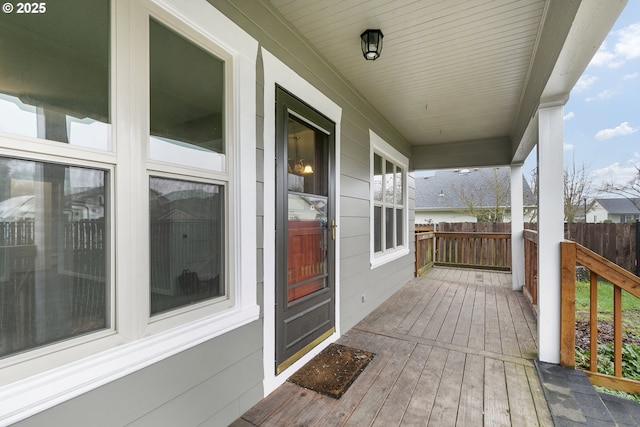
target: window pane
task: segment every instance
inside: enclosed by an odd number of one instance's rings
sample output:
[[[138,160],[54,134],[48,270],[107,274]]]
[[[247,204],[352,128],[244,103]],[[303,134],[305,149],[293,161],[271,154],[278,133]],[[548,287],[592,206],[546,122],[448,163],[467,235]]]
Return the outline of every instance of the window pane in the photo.
[[[101,149],[110,149],[110,103],[109,88],[110,2],[106,0],[58,1],[46,3],[46,13],[36,14],[4,14],[0,22],[0,57],[2,61],[0,68],[0,131]]]
[[[403,209],[396,209],[396,246],[400,246],[403,245]]]
[[[385,177],[385,201],[390,204],[394,203],[394,175],[395,169],[393,163],[386,161]]]
[[[46,163],[0,158],[0,357],[109,327],[109,288],[107,282],[107,236],[105,225],[108,174],[104,171]]]
[[[394,232],[394,208],[385,208],[385,239],[386,246],[385,244],[386,249],[390,249],[394,247],[394,240],[393,236]]]
[[[403,173],[402,168],[396,166],[396,173],[395,182],[396,186],[395,191],[395,203],[398,205],[402,205],[403,203],[404,186]]]
[[[328,286],[327,258],[328,243],[327,212],[327,197],[290,193],[288,197],[288,259],[287,286],[288,302],[294,301],[323,289]]]
[[[225,295],[224,260],[224,187],[219,185],[150,177],[150,237],[151,313],[154,314],[201,301]]]
[[[224,62],[151,18],[150,26],[150,158],[158,160],[215,170],[223,170],[225,149],[224,132]]]
[[[374,206],[374,252],[382,252],[382,207],[378,206]]]
[[[374,153],[374,175],[373,179],[374,193],[374,200],[382,202],[383,198],[383,190],[382,167],[382,157]]]
[[[328,138],[326,134],[289,116],[288,123],[288,187],[289,191],[326,196],[328,195]]]

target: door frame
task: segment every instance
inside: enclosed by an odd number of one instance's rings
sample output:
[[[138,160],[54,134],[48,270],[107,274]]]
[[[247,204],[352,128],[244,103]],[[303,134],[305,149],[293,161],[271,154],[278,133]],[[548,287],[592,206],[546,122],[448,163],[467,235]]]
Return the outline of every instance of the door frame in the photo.
[[[332,334],[335,329],[335,259],[334,254],[337,241],[333,235],[332,225],[336,224],[335,205],[337,190],[335,186],[335,124],[316,110],[278,85],[276,91],[276,231],[276,361],[275,365],[276,373],[281,372]],[[293,167],[290,163],[293,154],[288,151],[290,131],[289,124],[292,119],[301,125],[322,135],[322,144],[326,157],[318,159],[321,163],[315,163],[313,176],[326,180],[325,194],[319,193],[307,193],[326,198],[326,237],[327,251],[325,256],[326,268],[326,287],[318,289],[299,299],[289,300],[288,274],[291,270],[290,232],[295,223],[288,222],[290,193],[288,181],[291,174],[287,169]],[[314,323],[302,329],[292,326],[300,321],[304,325],[313,318],[322,323]],[[287,338],[289,332],[294,333],[297,339],[289,343]],[[314,135],[314,152],[318,155],[317,139]],[[292,193],[299,194],[299,190]]]
[[[263,242],[262,249],[263,271],[263,365],[264,379],[263,384],[265,396],[286,381],[288,377],[340,336],[340,247],[339,243],[340,235],[340,135],[342,112],[341,107],[269,52],[263,48],[261,50],[264,74],[264,106],[263,147],[264,151],[263,174],[264,180],[263,201]],[[335,123],[335,215],[338,226],[336,230],[336,242],[334,254],[335,290],[334,304],[335,316],[335,332],[321,343],[278,375],[274,372],[275,354],[275,288],[275,227],[276,221],[274,200],[276,196],[275,187],[276,130],[275,103],[276,85],[281,87],[328,118]]]

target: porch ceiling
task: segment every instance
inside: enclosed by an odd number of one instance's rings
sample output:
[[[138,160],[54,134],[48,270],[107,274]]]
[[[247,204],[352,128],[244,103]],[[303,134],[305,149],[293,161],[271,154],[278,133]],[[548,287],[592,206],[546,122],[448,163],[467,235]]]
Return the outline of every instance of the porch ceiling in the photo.
[[[535,143],[523,137],[543,97],[553,100],[566,100],[571,89],[584,70],[626,3],[626,0],[607,1],[589,0],[579,2],[540,0],[416,0],[268,0],[276,10],[392,124],[413,145],[413,168],[496,165],[523,161]],[[376,61],[365,61],[360,51],[360,33],[367,28],[380,28],[385,35],[382,56]]]

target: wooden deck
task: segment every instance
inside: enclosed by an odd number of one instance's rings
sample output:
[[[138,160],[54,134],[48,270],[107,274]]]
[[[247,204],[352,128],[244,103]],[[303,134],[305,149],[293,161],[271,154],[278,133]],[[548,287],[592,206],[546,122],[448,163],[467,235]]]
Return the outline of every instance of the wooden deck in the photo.
[[[532,360],[537,355],[536,324],[534,316],[522,292],[511,291],[511,276],[507,273],[457,269],[435,268],[422,277],[414,279],[340,339],[340,343],[373,352],[377,355],[347,392],[338,400],[309,391],[287,382],[243,415],[232,426],[395,426],[520,426],[553,425]]]

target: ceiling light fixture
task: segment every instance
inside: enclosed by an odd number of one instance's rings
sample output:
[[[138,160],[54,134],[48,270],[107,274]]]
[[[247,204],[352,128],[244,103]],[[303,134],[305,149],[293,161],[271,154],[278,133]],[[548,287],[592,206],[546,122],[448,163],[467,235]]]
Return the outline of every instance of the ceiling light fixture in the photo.
[[[382,50],[383,34],[380,29],[366,29],[361,35],[361,47],[363,55],[366,60],[375,60],[380,57],[381,51]]]

